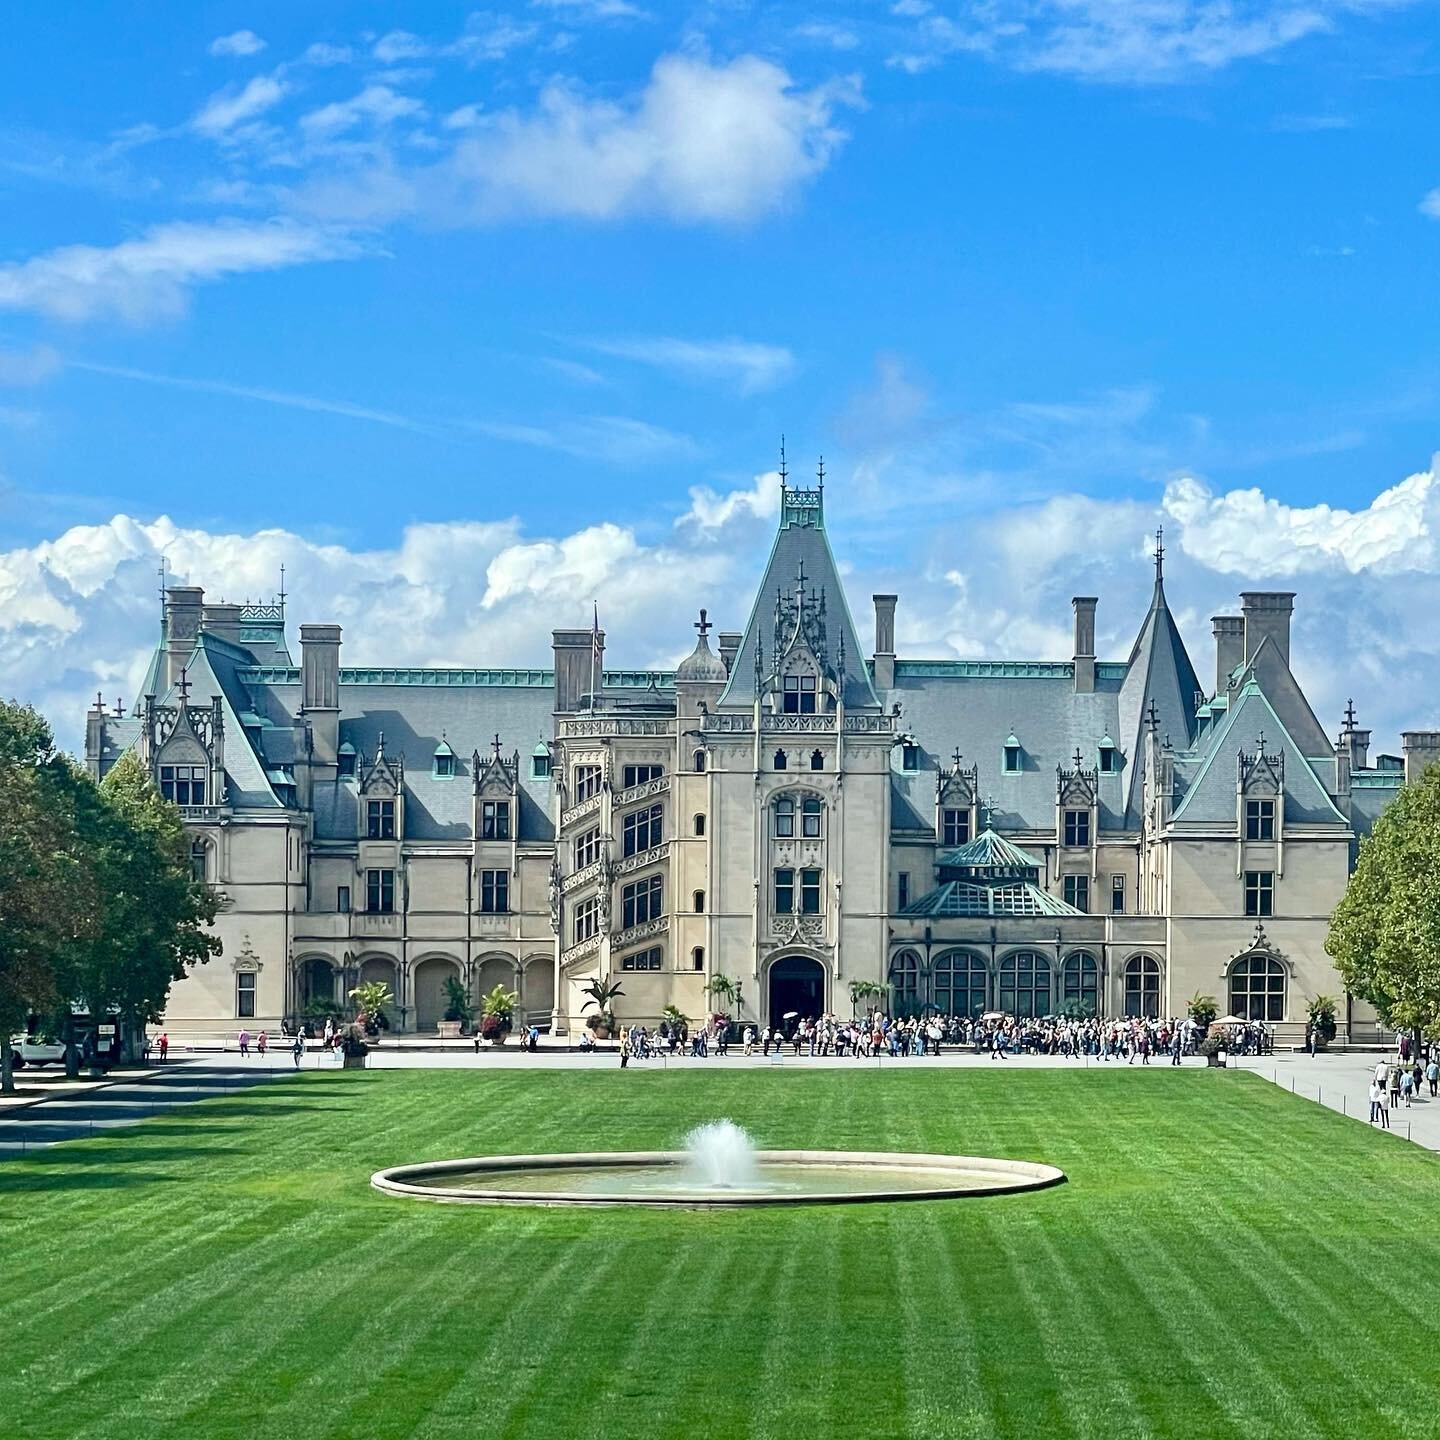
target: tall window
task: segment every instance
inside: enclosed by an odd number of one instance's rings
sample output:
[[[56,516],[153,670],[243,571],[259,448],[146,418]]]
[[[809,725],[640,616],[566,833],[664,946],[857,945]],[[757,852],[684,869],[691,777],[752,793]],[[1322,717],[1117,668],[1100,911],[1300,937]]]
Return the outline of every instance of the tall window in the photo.
[[[1061,970],[1062,1009],[1072,1014],[1078,1009],[1086,1016],[1095,1016],[1098,1012],[1099,987],[1098,982],[1098,965],[1094,955],[1082,951],[1073,953],[1065,959]]]
[[[822,771],[824,768],[824,755],[819,749],[812,751],[810,759],[810,769],[813,771]]]
[[[1008,743],[1004,746],[1003,755],[1003,768],[1006,773],[1015,773],[1020,771],[1022,767],[1021,747],[1018,743],[1012,744]]]
[[[910,878],[908,872],[897,872],[897,906],[900,910],[904,910],[910,902]]]
[[[663,882],[661,876],[657,875],[622,887],[622,930],[659,918],[663,908]]]
[[[1024,951],[1008,955],[1000,963],[998,1009],[1021,1018],[1044,1017],[1051,1010],[1051,969],[1049,960],[1039,953]]]
[[[816,712],[817,682],[813,675],[792,675],[784,677],[783,690],[783,712],[787,714],[812,714]]]
[[[1115,748],[1111,745],[1100,745],[1099,750],[1099,772],[1106,774],[1115,773],[1118,768]]]
[[[354,777],[356,768],[356,755],[353,749],[343,745],[337,755],[337,775],[343,778]]]
[[[901,748],[902,769],[906,771],[916,771],[920,770],[921,750],[919,746],[912,743],[904,743]]]
[[[1089,877],[1085,875],[1072,875],[1062,876],[1062,892],[1065,903],[1078,910],[1089,913]]]
[[[653,849],[662,842],[662,805],[658,804],[627,814],[622,821],[622,854],[627,857]]]
[[[510,802],[502,801],[482,801],[481,830],[481,838],[488,840],[508,840],[511,834],[510,815]]]
[[[706,752],[703,750],[697,750],[692,754],[693,767],[694,773],[704,773],[707,767],[706,760]]]
[[[1250,841],[1273,841],[1275,829],[1275,801],[1271,799],[1245,800],[1245,838]]]
[[[367,802],[367,838],[374,840],[391,840],[395,838],[395,801],[388,799],[372,799]]]
[[[652,947],[624,957],[621,961],[621,969],[626,972],[649,971],[659,971],[662,967],[662,952],[660,947]]]
[[[695,913],[703,913],[705,909],[705,892],[702,890],[695,890],[692,897],[693,901],[693,909]]]
[[[635,785],[649,782],[659,778],[663,775],[663,766],[659,764],[630,764],[623,767],[622,776],[623,788],[629,788]]]
[[[941,1014],[975,1018],[984,1013],[988,1005],[988,973],[984,963],[979,957],[967,952],[951,952],[940,957],[934,962],[932,983],[934,1004]]]
[[[774,873],[774,914],[791,914],[794,910],[794,892],[795,874],[792,868],[777,868]]]
[[[395,873],[393,869],[369,869],[366,873],[366,907],[368,912],[374,914],[394,914]]]
[[[1161,973],[1158,961],[1148,955],[1134,956],[1127,962],[1124,971],[1124,1013],[1127,1018],[1158,1018],[1160,1013],[1160,987]]]
[[[601,843],[600,830],[598,826],[587,830],[574,839],[574,862],[576,870],[582,870],[600,859]]]
[[[1088,810],[1073,809],[1064,811],[1064,843],[1067,848],[1084,848],[1090,846],[1091,830],[1091,816]]]
[[[705,967],[705,955],[703,946],[698,946],[693,948],[692,953],[692,963],[694,971],[703,971]]]
[[[888,978],[892,994],[892,1014],[905,1018],[920,1011],[919,975],[919,959],[914,951],[904,950],[894,955],[890,963]]]
[[[816,868],[807,868],[800,871],[801,891],[801,912],[810,915],[818,915],[821,909],[821,889],[822,871]]]
[[[549,752],[533,754],[531,758],[532,762],[532,778],[549,778],[552,770],[552,762]]]
[[[351,908],[351,888],[347,885],[339,885],[336,892],[336,909],[338,913],[349,913]]]
[[[777,771],[784,771],[787,767],[787,758],[786,753],[782,750],[778,750],[774,753],[773,762],[773,769]]]
[[[487,869],[481,871],[481,912],[491,914],[504,914],[509,912],[509,871],[502,869]]]
[[[192,876],[199,883],[207,883],[209,879],[209,846],[203,838],[196,838],[191,844],[190,853]]]
[[[1116,914],[1125,913],[1125,876],[1121,874],[1111,874],[1111,911]]]
[[[159,766],[161,794],[178,805],[203,806],[206,802],[206,766],[168,765]]]
[[[595,936],[599,927],[599,902],[597,897],[590,897],[578,903],[572,914],[572,943],[578,944]]]
[[[948,847],[962,846],[970,841],[970,814],[968,808],[947,808],[942,811],[942,843]]]
[[[573,801],[577,804],[594,797],[600,792],[602,777],[602,767],[594,764],[576,765],[573,772]]]
[[[706,816],[702,813],[696,813],[693,818],[693,833],[698,837],[703,837],[706,833]]]
[[[434,774],[440,778],[452,778],[456,773],[456,762],[454,754],[437,751],[434,757]]]
[[[1242,1019],[1275,1022],[1284,1019],[1286,992],[1286,976],[1284,968],[1279,962],[1263,955],[1251,955],[1237,960],[1232,968],[1230,983],[1230,1009],[1232,1014]]]
[[[257,973],[253,971],[238,971],[236,975],[236,1018],[249,1019],[256,1017],[256,1007]]]
[[[823,804],[817,797],[806,796],[802,803],[802,837],[814,839],[821,837]]]
[[[780,796],[774,803],[773,812],[774,820],[773,833],[776,838],[793,838],[795,831],[795,800],[789,796]]]
[[[1274,881],[1273,872],[1263,871],[1246,871],[1244,875],[1244,887],[1245,915],[1257,917],[1270,917],[1273,913],[1273,895]]]

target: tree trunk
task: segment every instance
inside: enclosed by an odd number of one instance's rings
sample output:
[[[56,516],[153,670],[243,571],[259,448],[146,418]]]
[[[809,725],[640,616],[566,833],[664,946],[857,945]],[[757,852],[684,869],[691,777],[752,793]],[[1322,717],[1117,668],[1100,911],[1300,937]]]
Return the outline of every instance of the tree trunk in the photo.
[[[0,1029],[0,1094],[13,1095],[15,1091],[13,1068],[13,1048],[8,1029]]]
[[[73,1016],[67,1012],[62,1025],[62,1040],[65,1048],[64,1055],[66,1078],[70,1080],[79,1079],[80,1057],[75,1041],[75,1028]]]

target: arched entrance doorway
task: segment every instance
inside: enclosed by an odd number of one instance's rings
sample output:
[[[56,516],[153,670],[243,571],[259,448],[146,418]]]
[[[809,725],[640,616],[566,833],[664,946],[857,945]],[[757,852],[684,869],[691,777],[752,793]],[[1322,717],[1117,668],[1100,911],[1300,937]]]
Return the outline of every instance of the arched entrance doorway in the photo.
[[[801,955],[788,955],[780,958],[771,965],[768,976],[768,1024],[788,1030],[790,1023],[784,1018],[789,1011],[802,1018],[818,1018],[825,1010],[825,971],[819,962]]]
[[[413,980],[415,1030],[420,1032],[437,1030],[446,1006],[444,983],[448,977],[460,977],[460,967],[455,961],[441,956],[421,961],[415,968]]]
[[[321,957],[310,957],[301,962],[298,978],[298,998],[300,1013],[305,1014],[307,1009],[318,1002],[336,1003],[336,972],[329,960]]]

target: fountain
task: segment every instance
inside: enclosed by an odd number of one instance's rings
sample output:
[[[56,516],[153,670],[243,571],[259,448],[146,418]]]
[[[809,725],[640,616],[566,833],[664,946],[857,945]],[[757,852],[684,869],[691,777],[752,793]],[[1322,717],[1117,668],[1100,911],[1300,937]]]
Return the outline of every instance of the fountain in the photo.
[[[957,1198],[1041,1189],[1065,1181],[1062,1170],[1025,1161],[899,1152],[756,1150],[747,1132],[727,1119],[700,1125],[687,1134],[683,1151],[612,1152],[493,1156],[402,1165],[375,1172],[371,1184],[380,1191],[413,1198],[462,1203],[564,1205],[635,1205],[652,1207],[719,1208]]]

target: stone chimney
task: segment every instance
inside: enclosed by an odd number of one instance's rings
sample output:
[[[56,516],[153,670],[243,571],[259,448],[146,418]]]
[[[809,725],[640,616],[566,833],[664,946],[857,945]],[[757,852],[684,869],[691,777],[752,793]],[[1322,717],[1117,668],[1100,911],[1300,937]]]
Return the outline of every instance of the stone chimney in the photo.
[[[719,653],[728,674],[732,673],[735,658],[742,642],[743,636],[741,632],[719,632]]]
[[[205,632],[234,643],[243,643],[240,617],[242,608],[239,604],[222,602],[218,603],[205,603],[202,608],[201,629]]]
[[[1075,693],[1092,693],[1095,688],[1096,663],[1095,658],[1095,615],[1098,601],[1096,597],[1077,596],[1072,598],[1074,614],[1074,643],[1073,647],[1074,689]]]
[[[1401,733],[1405,784],[1412,784],[1419,780],[1427,767],[1440,758],[1440,731],[1407,731]]]
[[[1225,695],[1233,672],[1246,660],[1246,622],[1243,617],[1219,615],[1212,617],[1212,631],[1215,642],[1216,668],[1215,693],[1217,697]]]
[[[166,691],[177,682],[193,651],[199,634],[203,607],[204,588],[196,586],[175,586],[166,589],[164,604],[164,658],[162,691]]]
[[[339,656],[342,632],[340,626],[332,624],[304,624],[300,626],[302,698],[302,714],[311,726],[314,763],[333,766],[337,759],[340,704],[339,695]]]
[[[555,713],[570,714],[578,711],[582,698],[593,689],[599,690],[603,673],[605,635],[603,631],[598,632],[598,658],[593,657],[594,632],[590,629],[558,630],[552,632],[555,684]]]
[[[874,679],[877,689],[890,690],[895,686],[895,616],[898,597],[893,594],[874,594],[873,599],[875,614]]]
[[[1290,657],[1290,627],[1293,608],[1294,592],[1243,592],[1241,596],[1244,644],[1244,661],[1250,661],[1266,637],[1272,637],[1287,665]]]

